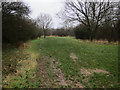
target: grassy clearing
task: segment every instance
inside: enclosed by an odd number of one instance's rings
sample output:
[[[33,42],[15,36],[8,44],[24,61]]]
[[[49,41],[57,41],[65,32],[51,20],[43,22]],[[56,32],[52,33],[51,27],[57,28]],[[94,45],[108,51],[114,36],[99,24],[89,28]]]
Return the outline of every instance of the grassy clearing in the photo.
[[[3,50],[3,87],[22,87],[20,88],[27,87],[57,87],[80,87],[80,86],[88,88],[92,87],[93,88],[104,88],[102,87],[109,88],[114,88],[118,87],[118,51],[117,53],[118,47],[119,46],[111,44],[107,45],[103,44],[97,44],[89,42],[85,42],[80,40],[77,40],[71,37],[48,37],[45,39],[41,38],[39,39],[33,40],[26,43],[28,46],[27,48],[15,48],[7,49]],[[61,75],[65,81],[64,82],[60,79],[63,79],[58,76]],[[67,86],[63,85],[64,83],[67,84]],[[59,69],[61,72],[58,73]]]
[[[41,52],[50,57],[54,58],[60,62],[61,62],[61,65],[59,66],[65,74],[66,75],[66,79],[69,79],[75,82],[81,81],[79,82],[83,83],[86,87],[117,87],[118,85],[117,81],[118,79],[118,54],[117,49],[118,51],[118,47],[119,46],[115,45],[94,44],[90,42],[85,42],[78,40],[75,39],[70,37],[47,37],[43,42],[42,40],[41,45],[42,49]],[[92,76],[86,76],[81,74],[81,68],[83,68],[83,67],[86,69],[98,69],[109,72],[109,74],[107,73],[94,73],[94,75]],[[73,53],[79,58],[76,61],[75,63],[71,57],[70,59],[70,54]]]

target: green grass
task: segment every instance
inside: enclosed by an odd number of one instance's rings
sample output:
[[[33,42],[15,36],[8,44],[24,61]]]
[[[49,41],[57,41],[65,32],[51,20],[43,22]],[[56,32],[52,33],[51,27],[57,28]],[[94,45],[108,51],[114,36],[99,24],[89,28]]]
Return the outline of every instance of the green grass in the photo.
[[[118,86],[117,80],[118,80],[118,46],[116,45],[108,45],[100,44],[102,45],[96,44],[92,44],[94,43],[88,42],[88,43],[83,41],[74,39],[75,38],[67,37],[47,37],[45,40],[41,41],[41,52],[48,56],[51,56],[62,63],[62,64],[60,67],[64,73],[65,73],[66,77],[70,75],[71,76],[70,78],[78,77],[76,78],[78,79],[83,77],[80,74],[80,68],[85,67],[83,68],[94,69],[96,68],[108,71],[113,76],[106,77],[106,75],[95,74],[94,77],[91,77],[89,78],[90,86],[87,87],[100,87],[105,85],[105,87],[116,87]],[[73,62],[73,61],[70,57],[70,53],[73,53],[78,57],[77,64]],[[111,86],[110,82],[111,83],[114,84]],[[84,84],[87,86],[87,83]],[[96,82],[99,81],[98,83]],[[91,79],[92,78],[94,79]],[[82,80],[81,81],[82,83]],[[94,81],[91,81],[92,80]]]
[[[36,54],[35,50],[35,46],[33,45],[30,46],[32,47],[21,47],[19,48],[13,47],[10,45],[5,48],[3,48],[2,55],[2,71],[3,69],[2,73],[3,77],[2,78],[3,82],[2,84],[4,88],[29,88],[27,87],[32,88],[37,88],[40,83],[39,81],[38,83],[38,79],[35,78],[36,68],[36,67],[29,66],[31,65],[31,62],[34,63],[35,57],[33,58],[31,55],[31,53]],[[31,44],[30,42],[27,42],[26,45]],[[34,80],[35,80],[37,81],[33,81]],[[34,50],[34,53],[33,51]]]
[[[12,68],[16,69],[21,68],[21,66],[17,66],[17,63],[21,60],[27,59],[27,60],[31,60],[33,59],[29,59],[28,54],[21,54],[24,52],[28,52],[32,53],[36,55],[37,53],[37,64],[39,64],[42,62],[39,60],[45,60],[46,64],[45,70],[46,69],[48,72],[49,70],[47,78],[51,78],[53,81],[55,78],[55,74],[54,74],[52,69],[50,66],[50,59],[48,58],[52,58],[61,63],[61,65],[57,65],[57,68],[60,68],[65,75],[66,80],[70,80],[74,82],[74,83],[79,82],[80,82],[87,88],[91,88],[89,87],[96,88],[104,87],[109,88],[114,88],[118,87],[118,46],[116,45],[111,44],[107,45],[103,44],[97,44],[90,42],[85,42],[81,40],[78,40],[72,37],[48,37],[45,39],[42,38],[34,40],[28,41],[30,42],[26,43],[30,45],[30,47],[26,49],[22,49],[22,50],[17,48],[11,49],[8,48],[8,49],[3,50],[3,60],[5,60],[6,60],[6,62],[4,61],[3,66],[5,69],[6,67],[8,68],[9,64],[12,64]],[[37,65],[36,67],[27,73],[31,74],[28,77],[29,79],[24,79],[22,78],[17,81],[19,82],[17,82],[13,80],[13,86],[8,85],[8,88],[9,87],[16,87],[14,86],[20,87],[18,86],[25,87],[39,87],[40,84],[44,82],[41,82],[41,76],[37,75],[35,76],[37,76],[35,80],[39,79],[38,80],[38,82],[35,82],[33,83],[29,80],[30,78],[33,73],[31,72],[36,72],[36,69],[39,67]],[[89,69],[93,70],[97,68],[98,69],[106,71],[110,73],[93,73],[93,75],[84,76],[81,72],[81,70],[82,68]],[[74,53],[78,58],[75,63],[73,60],[70,56],[71,53]],[[3,71],[3,75],[5,75],[6,76],[13,72],[9,72],[9,69]],[[20,84],[23,81],[27,82],[28,84],[25,84],[26,86],[23,85],[25,83]],[[53,86],[55,82],[51,82],[53,83],[49,86],[51,87],[55,87]],[[40,59],[45,56],[48,57],[44,59]],[[7,79],[3,76],[4,80],[6,80]],[[26,74],[22,76],[26,77]],[[11,83],[9,82],[7,82],[7,84]],[[85,81],[87,78],[87,82]],[[68,87],[72,87],[70,86],[68,85]],[[60,87],[64,87],[66,86],[62,86]]]

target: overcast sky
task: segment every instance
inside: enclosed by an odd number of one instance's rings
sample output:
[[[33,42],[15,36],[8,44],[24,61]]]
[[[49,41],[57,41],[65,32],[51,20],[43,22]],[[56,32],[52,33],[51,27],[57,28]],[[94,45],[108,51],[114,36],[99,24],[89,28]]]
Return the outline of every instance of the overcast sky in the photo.
[[[31,12],[30,16],[34,19],[41,13],[51,14],[50,15],[52,16],[53,20],[53,28],[58,28],[62,26],[60,24],[61,22],[56,15],[56,14],[64,8],[64,1],[66,0],[24,0],[24,2],[25,2],[29,5],[32,12]]]

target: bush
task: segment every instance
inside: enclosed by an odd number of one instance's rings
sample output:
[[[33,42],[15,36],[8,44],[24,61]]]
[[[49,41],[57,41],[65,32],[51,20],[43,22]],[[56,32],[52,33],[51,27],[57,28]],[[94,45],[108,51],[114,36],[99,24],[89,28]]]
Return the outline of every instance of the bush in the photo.
[[[13,43],[11,44],[16,43],[22,42],[32,39],[37,38],[39,35],[39,37],[41,36],[41,32],[39,28],[38,28],[36,24],[33,20],[29,19],[29,16],[28,15],[30,11],[28,7],[29,6],[27,6],[22,2],[14,2],[8,3],[10,2],[5,2],[3,3],[2,4],[2,42],[5,43]]]
[[[3,37],[3,42],[12,43],[16,43],[21,41],[25,41],[36,38],[41,35],[40,32],[39,28],[30,20],[25,18],[24,19],[22,18],[17,17],[13,16],[11,17],[7,17],[7,20],[5,24],[3,24],[3,33],[2,31]]]
[[[89,32],[87,28],[83,25],[80,25],[74,28],[74,32],[76,39],[89,39]]]

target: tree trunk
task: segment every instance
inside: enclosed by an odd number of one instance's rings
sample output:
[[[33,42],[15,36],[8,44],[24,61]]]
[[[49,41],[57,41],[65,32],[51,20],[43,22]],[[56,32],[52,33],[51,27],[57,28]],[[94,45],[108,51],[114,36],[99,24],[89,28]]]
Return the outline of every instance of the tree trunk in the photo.
[[[47,38],[45,36],[44,34],[44,38]]]
[[[45,30],[44,28],[43,35],[44,33],[44,38],[46,38],[45,34]]]
[[[92,43],[93,39],[95,39],[95,36],[97,32],[98,27],[97,26],[91,31],[90,36],[90,40]]]
[[[90,39],[91,43],[93,40],[93,36],[91,34]]]
[[[92,43],[93,39],[93,33],[94,32],[90,31],[90,35],[89,39]]]

